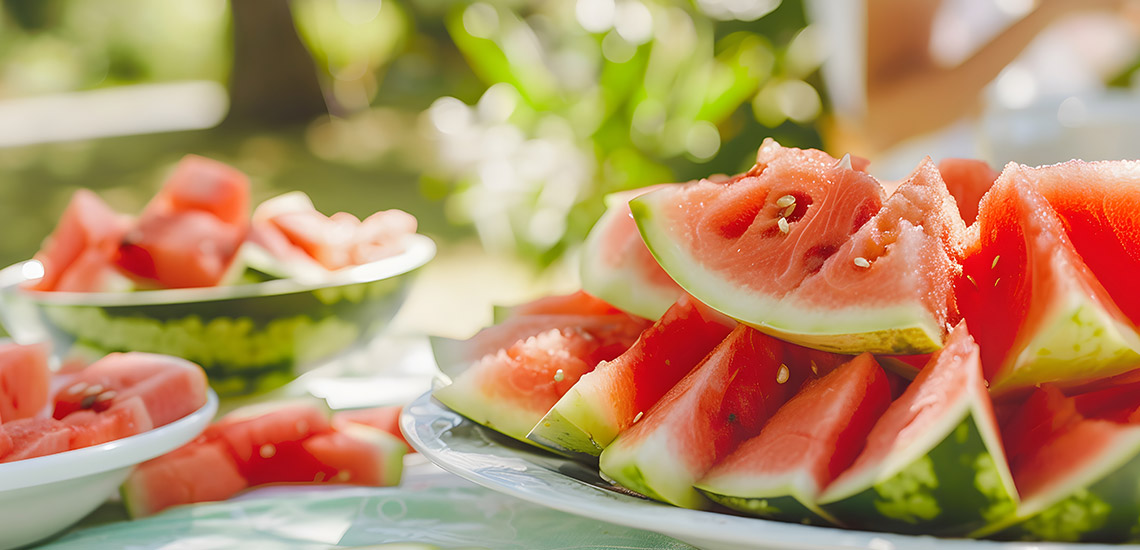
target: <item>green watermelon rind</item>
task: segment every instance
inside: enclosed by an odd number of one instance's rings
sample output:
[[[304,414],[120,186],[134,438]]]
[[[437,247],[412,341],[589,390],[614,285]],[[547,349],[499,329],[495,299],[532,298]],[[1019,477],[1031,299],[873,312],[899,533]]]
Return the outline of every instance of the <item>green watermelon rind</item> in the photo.
[[[561,398],[554,406],[533,428],[526,437],[541,446],[553,449],[591,462],[596,460],[603,450],[618,434],[615,424],[601,417],[601,410],[590,405],[591,401],[583,396],[578,388],[590,374],[587,374]]]
[[[705,496],[714,502],[748,515],[770,519],[814,525],[841,525],[839,521],[815,503],[818,493],[805,485],[815,485],[804,477],[773,484],[757,483],[755,476],[744,479],[732,479],[739,476],[730,476],[714,480],[705,479],[695,485]]]
[[[701,262],[679,246],[662,223],[659,202],[668,195],[657,190],[630,201],[630,208],[649,250],[669,275],[685,290],[704,303],[726,315],[765,333],[802,346],[843,354],[873,353],[880,354],[908,355],[930,353],[941,348],[945,330],[928,310],[918,303],[870,309],[855,307],[819,311],[790,300],[777,300],[749,293],[739,285],[719,277],[701,268]]]
[[[979,413],[977,401],[965,400],[961,405],[947,411],[937,424],[929,427],[906,448],[893,450],[878,468],[870,467],[861,475],[841,478],[843,485],[831,484],[816,503],[845,526],[909,534],[925,534],[939,536],[971,536],[993,524],[1006,520],[1016,512],[1018,495],[1003,452],[1000,439],[993,426],[992,412]]]
[[[1048,382],[1064,385],[1074,385],[1127,372],[1140,363],[1140,337],[1133,328],[1121,320],[1126,318],[1111,304],[1104,304],[1095,300],[1093,293],[1083,287],[1066,291],[1064,298],[1053,301],[1041,327],[1010,362],[991,382],[991,390],[995,395]]]
[[[468,386],[473,381],[458,377],[450,384],[436,389],[431,393],[434,398],[457,413],[476,423],[535,448],[557,452],[557,450],[545,447],[527,438],[528,434],[541,417],[532,411],[522,408],[510,406],[503,401],[480,391],[474,391]]]
[[[406,293],[407,281],[401,277],[294,293],[200,302],[102,306],[43,302],[35,305],[36,322],[47,331],[61,357],[98,357],[112,352],[141,351],[179,356],[201,365],[218,395],[228,397],[266,390],[289,382],[306,367],[322,362],[372,338],[397,311]]]
[[[1050,491],[1022,501],[1014,515],[988,526],[974,534],[1006,540],[1072,542],[1140,542],[1140,499],[1136,490],[1140,485],[1140,427],[1129,426],[1097,464],[1082,471],[1063,484],[1059,484]]]
[[[344,426],[340,427],[338,431],[366,443],[378,451],[382,458],[377,465],[378,472],[384,486],[393,486],[399,484],[402,477],[404,462],[404,457],[407,453],[408,447],[402,440],[394,435],[375,427],[356,423],[348,423]]]
[[[601,265],[601,249],[607,236],[605,231],[616,217],[624,214],[626,204],[610,204],[608,209],[596,223],[584,241],[580,255],[579,274],[582,289],[626,312],[648,319],[659,319],[679,297],[679,290],[675,287],[665,289],[644,280],[631,270],[618,270],[607,268]]]
[[[662,460],[661,457],[678,457],[679,455],[672,447],[668,432],[658,430],[648,435],[631,446],[623,444],[620,438],[604,449],[599,457],[599,468],[602,474],[625,488],[659,501],[690,509],[708,509],[712,503],[693,486],[696,481],[680,460]],[[648,483],[651,478],[653,486]]]

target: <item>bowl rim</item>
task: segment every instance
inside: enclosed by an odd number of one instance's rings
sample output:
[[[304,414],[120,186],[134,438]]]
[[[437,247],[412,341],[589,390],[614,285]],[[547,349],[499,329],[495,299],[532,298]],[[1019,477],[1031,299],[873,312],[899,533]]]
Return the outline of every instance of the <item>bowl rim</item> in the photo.
[[[44,304],[107,307],[140,306],[222,301],[240,298],[263,297],[299,293],[354,284],[374,282],[403,275],[423,266],[435,256],[437,248],[433,240],[421,233],[406,236],[406,250],[400,254],[365,264],[347,267],[330,273],[327,279],[320,281],[301,281],[293,279],[281,279],[225,286],[196,288],[162,289],[131,292],[69,292],[29,290],[22,284],[39,278],[25,276],[24,267],[37,260],[24,260],[0,270],[0,291],[18,293],[21,297]]]
[[[168,424],[131,436],[84,448],[59,452],[49,455],[0,464],[0,492],[8,491],[85,477],[134,465],[169,452],[198,437],[214,418],[218,408],[218,398],[214,390],[207,390],[207,402],[195,411]]]

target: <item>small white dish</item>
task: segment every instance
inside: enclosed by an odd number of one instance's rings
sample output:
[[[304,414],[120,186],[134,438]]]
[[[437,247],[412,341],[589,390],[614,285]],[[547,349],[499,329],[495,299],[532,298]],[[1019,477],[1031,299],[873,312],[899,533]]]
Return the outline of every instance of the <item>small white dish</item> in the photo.
[[[67,528],[87,515],[114,494],[135,465],[168,452],[194,439],[208,426],[217,411],[218,397],[210,390],[206,404],[196,411],[167,425],[133,436],[90,447],[0,465],[0,550],[20,547],[46,538]]]
[[[664,534],[706,550],[852,550],[1114,550],[1122,547],[1117,545],[1042,543],[1008,543],[984,540],[948,539],[810,526],[679,508],[623,493],[600,478],[595,468],[524,446],[463,418],[432,399],[428,393],[413,401],[401,415],[400,426],[410,444],[425,457],[446,470],[495,491],[575,515]]]

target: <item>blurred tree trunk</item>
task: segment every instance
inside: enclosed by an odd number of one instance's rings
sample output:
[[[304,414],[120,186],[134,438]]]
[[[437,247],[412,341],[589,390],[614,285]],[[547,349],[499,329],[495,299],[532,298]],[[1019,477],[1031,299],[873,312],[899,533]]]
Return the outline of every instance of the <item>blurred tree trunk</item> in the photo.
[[[233,63],[230,85],[230,109],[224,124],[231,126],[252,126],[256,127],[304,124],[329,112],[312,58],[298,36],[288,0],[230,0],[233,24]]]

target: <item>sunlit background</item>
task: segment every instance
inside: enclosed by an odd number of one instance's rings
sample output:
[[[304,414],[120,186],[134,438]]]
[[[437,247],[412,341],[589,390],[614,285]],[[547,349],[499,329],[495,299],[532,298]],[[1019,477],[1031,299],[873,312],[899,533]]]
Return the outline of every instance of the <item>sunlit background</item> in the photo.
[[[612,191],[746,169],[762,139],[771,136],[790,146],[825,147],[819,128],[831,104],[819,70],[829,55],[829,30],[809,23],[801,0],[521,0],[461,2],[449,0],[165,0],[2,0],[0,14],[0,256],[4,265],[31,256],[76,187],[92,187],[120,211],[138,211],[172,164],[185,153],[199,153],[232,163],[251,175],[258,200],[289,189],[306,190],[325,213],[343,210],[362,216],[386,207],[410,210],[445,251],[425,278],[449,290],[414,300],[425,320],[479,289],[487,300],[519,298],[518,279],[548,287],[574,285],[568,256],[603,210],[602,196]],[[1140,143],[1130,87],[1135,40],[1102,31],[1115,20],[1105,15],[1097,21],[1080,20],[1035,44],[990,87],[987,116],[968,130],[970,145],[997,164],[1042,147],[1054,127],[1058,147],[1072,147],[1075,131],[1086,144]],[[931,39],[932,54],[949,65],[967,58],[975,46],[1033,7],[1033,0],[949,1]],[[1065,78],[1048,81],[1035,77],[1034,65],[1075,65]],[[1076,43],[1101,64],[1090,66],[1082,56],[1064,55]],[[1127,89],[1117,94],[1086,96],[1108,84]]]

